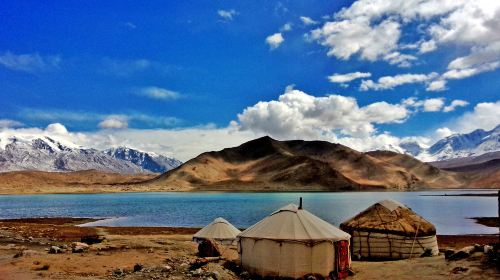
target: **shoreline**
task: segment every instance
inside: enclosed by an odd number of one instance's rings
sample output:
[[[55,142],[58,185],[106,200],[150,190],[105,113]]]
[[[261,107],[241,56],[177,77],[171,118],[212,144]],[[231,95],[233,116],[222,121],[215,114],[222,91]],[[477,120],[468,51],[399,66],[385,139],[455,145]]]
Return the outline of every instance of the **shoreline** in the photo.
[[[397,193],[408,192],[438,192],[449,191],[453,192],[460,191],[472,191],[477,192],[500,191],[500,188],[480,188],[476,189],[472,188],[448,188],[444,189],[426,188],[421,189],[406,190],[390,189],[377,189],[372,190],[368,189],[358,190],[343,190],[333,191],[311,190],[282,190],[278,191],[274,190],[268,191],[264,190],[206,190],[202,189],[184,190],[170,190],[162,191],[154,189],[153,190],[121,191],[101,191],[67,192],[0,192],[0,196],[19,196],[42,195],[72,195],[105,194],[125,194],[148,193],[246,193],[250,194],[255,193],[343,193],[350,192],[354,193],[365,192],[393,192]],[[451,197],[456,196],[468,196],[491,197],[497,197],[498,193],[493,193],[489,194],[445,194],[437,195],[429,194],[420,196],[447,196]]]

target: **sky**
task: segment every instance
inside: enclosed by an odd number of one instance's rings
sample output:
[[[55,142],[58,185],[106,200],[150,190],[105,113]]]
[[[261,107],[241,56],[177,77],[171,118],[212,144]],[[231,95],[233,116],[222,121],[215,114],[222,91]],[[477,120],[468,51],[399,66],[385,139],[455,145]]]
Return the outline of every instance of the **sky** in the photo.
[[[121,145],[166,154],[186,160],[202,152],[236,145],[266,134],[277,139],[316,139],[338,142],[359,150],[372,150],[413,140],[425,146],[454,133],[466,133],[478,128],[491,129],[500,123],[500,1],[458,0],[258,1],[0,1],[0,131],[13,134],[40,133],[68,139],[83,146],[98,148]]]

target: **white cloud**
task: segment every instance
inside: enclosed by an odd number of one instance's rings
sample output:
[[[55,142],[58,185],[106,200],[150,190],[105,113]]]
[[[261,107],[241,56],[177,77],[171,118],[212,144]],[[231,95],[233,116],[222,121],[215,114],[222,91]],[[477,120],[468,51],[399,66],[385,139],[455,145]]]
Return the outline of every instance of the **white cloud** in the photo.
[[[427,85],[426,90],[429,91],[442,91],[446,89],[446,80],[442,79],[438,79],[433,81],[432,81]]]
[[[271,50],[273,50],[279,47],[284,41],[284,39],[281,33],[276,33],[267,37],[265,41],[270,47]]]
[[[292,25],[293,27],[292,23],[288,23],[284,24],[280,29],[280,32],[287,32],[292,30]]]
[[[440,98],[432,98],[428,99],[425,99],[422,106],[424,111],[427,112],[436,112],[441,111],[444,105],[444,99]]]
[[[126,117],[125,116],[117,115],[113,115],[107,117],[98,124],[99,128],[106,129],[120,129],[127,128],[128,126],[128,121]]]
[[[71,111],[52,109],[37,109],[25,108],[20,110],[17,116],[21,119],[24,119],[40,121],[71,123],[75,123],[93,125],[97,124],[110,117],[119,116],[121,120],[126,120],[133,126],[138,126],[148,128],[161,128],[177,126],[183,124],[183,121],[175,117],[156,115],[151,115],[139,112],[125,112],[118,114],[111,115],[86,111]]]
[[[413,61],[417,60],[417,57],[412,55],[404,54],[401,53],[396,51],[388,54],[384,56],[384,60],[388,62],[388,63],[392,65],[396,65],[399,67],[410,67],[412,62]]]
[[[7,119],[0,119],[0,129],[3,128],[7,128],[18,127],[23,126],[23,123],[15,120]]]
[[[20,71],[31,73],[44,72],[58,69],[61,61],[61,58],[58,56],[41,56],[37,53],[29,54],[14,54],[8,51],[0,55],[0,65],[11,70]]]
[[[375,132],[374,124],[397,123],[403,122],[408,116],[408,112],[402,104],[391,104],[384,102],[378,102],[362,107],[358,106],[356,99],[339,95],[331,95],[324,97],[315,97],[298,90],[288,90],[276,100],[261,102],[246,108],[242,113],[238,114],[239,127],[243,130],[248,130],[258,133],[265,133],[280,138],[301,138],[310,139],[330,137],[335,137],[336,133],[357,137],[367,137]]]
[[[457,108],[460,107],[464,107],[468,105],[469,103],[469,102],[462,100],[453,100],[450,105],[444,107],[443,111],[445,112],[449,112],[453,111]]]
[[[68,134],[68,131],[65,126],[60,123],[52,123],[47,126],[45,130],[49,133],[53,134],[57,134],[62,135]]]
[[[432,40],[422,42],[420,45],[419,50],[420,53],[425,53],[433,51],[437,49],[436,43],[435,41],[431,39]]]
[[[479,103],[474,107],[473,111],[467,112],[458,118],[449,125],[452,130],[462,133],[467,133],[479,128],[490,130],[494,128],[500,124],[500,100],[495,102],[487,102]]]
[[[425,83],[437,77],[437,73],[433,73],[427,74],[401,74],[393,76],[386,76],[379,78],[377,82],[375,82],[372,80],[363,80],[360,86],[360,91],[375,90],[384,90],[393,89],[398,86],[406,84],[417,83]]]
[[[333,83],[347,83],[360,78],[366,78],[371,77],[371,73],[367,72],[354,72],[350,73],[342,74],[336,73],[330,76],[328,76],[329,81]]]
[[[414,97],[410,97],[410,98],[405,99],[401,102],[408,107],[412,107],[418,109],[420,109],[425,112],[436,112],[441,111],[445,104],[445,99],[443,98],[434,98],[419,100]]]
[[[225,10],[221,9],[222,10],[218,10],[217,13],[219,16],[225,20],[233,20],[234,16],[238,14],[237,13],[234,9],[229,10]]]
[[[136,24],[135,24],[131,22],[125,22],[124,25],[129,28],[131,29],[135,29],[137,28]]]
[[[500,68],[500,2],[487,0],[457,0],[453,1],[431,0],[358,0],[338,12],[327,22],[323,26],[307,33],[309,38],[328,48],[328,55],[343,59],[348,59],[354,55],[359,55],[360,59],[372,61],[382,60],[401,67],[407,67],[421,55],[438,49],[442,47],[453,47],[468,54],[453,59],[449,63],[447,72],[443,74],[439,82],[433,83],[426,89],[432,91],[447,89],[444,86],[446,79],[461,79]],[[401,53],[402,50],[409,50],[411,53]],[[401,42],[403,37],[405,41]]]
[[[300,16],[300,18],[301,22],[305,25],[313,25],[318,24],[318,22],[313,20],[312,18],[305,16]]]
[[[439,140],[449,136],[455,133],[447,127],[442,127],[437,129],[436,128],[435,134],[435,138]]]
[[[146,87],[139,90],[138,93],[140,95],[155,99],[166,100],[172,100],[180,98],[181,96],[178,92],[158,87],[152,86],[150,87]]]
[[[445,98],[431,98],[419,100],[414,97],[410,97],[402,100],[402,104],[408,107],[411,107],[424,112],[440,112],[438,111],[446,112],[450,112],[454,110],[458,107],[463,107],[469,104],[467,101],[461,100],[454,100],[448,104],[450,105],[445,106]]]
[[[136,73],[140,73],[149,69],[153,66],[152,62],[146,59],[122,60],[107,58],[102,59],[100,73],[106,74],[126,77]]]
[[[353,55],[359,53],[361,58],[366,60],[373,61],[380,59],[391,53],[396,49],[400,34],[400,24],[391,19],[387,19],[381,22],[378,26],[374,27],[370,26],[370,22],[360,17],[359,19],[334,21],[325,23],[322,27],[314,30],[309,34],[309,38],[317,41],[324,46],[329,47],[328,56],[334,56],[340,59],[347,60]]]

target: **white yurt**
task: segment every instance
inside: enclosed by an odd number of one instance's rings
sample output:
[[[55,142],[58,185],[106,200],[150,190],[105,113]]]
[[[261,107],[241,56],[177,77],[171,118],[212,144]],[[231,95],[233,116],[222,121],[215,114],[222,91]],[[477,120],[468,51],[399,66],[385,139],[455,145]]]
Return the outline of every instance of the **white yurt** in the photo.
[[[238,237],[238,249],[242,267],[249,272],[264,277],[286,277],[297,278],[310,274],[317,274],[327,277],[332,272],[338,272],[337,276],[345,277],[350,267],[349,243],[350,235],[298,206],[293,203],[278,210],[241,233]]]
[[[437,243],[435,226],[414,212],[409,208],[399,202],[392,200],[384,200],[374,204],[354,217],[342,223],[339,228],[351,234],[351,252],[353,256],[371,259],[401,259],[413,257],[418,257],[425,253],[431,255],[437,255],[439,252]]]
[[[193,237],[193,241],[198,242],[198,243],[206,239],[210,239],[215,241],[221,244],[228,245],[232,244],[235,242],[237,235],[242,232],[239,230],[226,220],[220,217],[219,217],[203,228],[196,233]]]

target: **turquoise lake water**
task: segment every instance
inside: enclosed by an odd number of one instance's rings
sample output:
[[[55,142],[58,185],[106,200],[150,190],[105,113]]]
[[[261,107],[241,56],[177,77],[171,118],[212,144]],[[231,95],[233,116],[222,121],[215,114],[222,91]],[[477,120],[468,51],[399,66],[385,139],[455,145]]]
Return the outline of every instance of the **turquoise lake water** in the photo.
[[[105,218],[89,225],[116,226],[170,226],[203,227],[217,217],[223,217],[238,227],[243,228],[250,226],[279,208],[290,203],[298,203],[300,197],[304,198],[304,208],[327,221],[337,226],[343,221],[353,216],[377,201],[384,199],[395,199],[405,204],[436,225],[438,234],[491,234],[498,233],[498,229],[476,224],[470,217],[497,217],[497,197],[442,196],[425,196],[430,195],[467,193],[478,191],[455,191],[409,192],[346,192],[324,193],[217,193],[207,192],[185,193],[131,193],[109,194],[64,194],[42,195],[0,195],[0,218],[45,217],[82,217]],[[480,192],[492,193],[497,191],[491,190]]]

